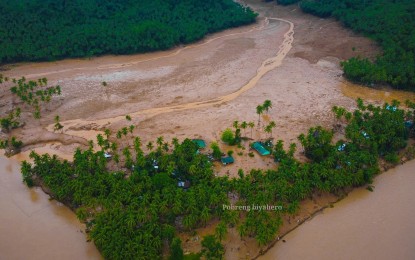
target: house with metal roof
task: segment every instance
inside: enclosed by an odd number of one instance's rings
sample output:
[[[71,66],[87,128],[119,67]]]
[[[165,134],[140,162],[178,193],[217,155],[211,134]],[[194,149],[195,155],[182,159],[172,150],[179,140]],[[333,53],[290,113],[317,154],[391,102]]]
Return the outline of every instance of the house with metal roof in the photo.
[[[255,142],[250,146],[254,149],[261,155],[263,156],[270,155],[270,151],[264,147],[264,145],[260,142]]]

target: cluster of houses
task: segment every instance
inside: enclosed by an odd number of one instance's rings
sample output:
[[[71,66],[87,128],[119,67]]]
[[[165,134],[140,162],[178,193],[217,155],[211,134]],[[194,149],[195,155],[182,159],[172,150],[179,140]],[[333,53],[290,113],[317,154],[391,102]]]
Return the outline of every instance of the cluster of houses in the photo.
[[[257,151],[260,155],[265,156],[270,155],[270,151],[264,147],[266,145],[261,142],[254,142],[251,146],[253,149]],[[200,153],[200,150],[205,149],[207,145],[205,141],[201,139],[194,139],[192,140],[198,147],[198,153]],[[186,180],[178,179],[177,186],[186,190],[187,189],[191,186],[190,180]],[[234,163],[235,159],[231,156],[225,156],[221,158],[221,163],[224,165],[228,165]],[[105,152],[104,155],[105,158],[110,159],[113,157],[110,153]],[[158,164],[156,160],[153,161],[153,166],[156,171],[159,167]],[[210,160],[213,160],[213,157],[210,155],[208,155]],[[175,173],[172,174],[175,175]]]
[[[266,156],[271,154],[270,151],[264,146],[266,145],[261,142],[255,142],[250,146],[255,150],[262,156]],[[228,155],[230,156],[221,157],[221,163],[224,165],[228,165],[234,163],[235,160],[234,160],[233,156]],[[192,141],[198,145],[199,149],[203,149],[206,148],[206,143],[204,140],[200,139],[193,139]],[[213,157],[212,156],[208,157],[212,160],[213,160]]]

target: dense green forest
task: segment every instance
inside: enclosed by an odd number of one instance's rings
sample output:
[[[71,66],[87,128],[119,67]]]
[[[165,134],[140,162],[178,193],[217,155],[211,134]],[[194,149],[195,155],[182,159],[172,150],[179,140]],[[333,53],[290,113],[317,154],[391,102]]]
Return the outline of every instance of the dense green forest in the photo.
[[[290,4],[299,2],[300,6],[303,11],[323,18],[332,16],[336,18],[346,26],[373,39],[378,42],[383,49],[383,54],[378,57],[373,62],[363,57],[356,57],[342,63],[345,76],[351,80],[367,84],[389,84],[395,88],[415,90],[415,1],[411,0],[301,0],[276,0],[280,4]]]
[[[362,100],[358,100],[358,109],[352,112],[338,106],[333,109],[339,125],[344,125],[344,139],[333,144],[333,131],[318,126],[299,136],[299,140],[309,161],[301,164],[295,157],[296,145],[292,143],[287,151],[280,140],[269,148],[276,163],[275,168],[269,170],[253,169],[249,174],[239,171],[239,178],[214,177],[212,158],[199,152],[197,144],[187,139],[181,143],[175,138],[170,144],[160,137],[146,145],[148,152],[144,152],[140,139],[124,128],[118,132],[116,139],[107,128],[104,135],[97,135],[97,142],[102,150],[94,151],[91,144],[89,150],[76,150],[73,162],[61,161],[55,156],[31,154],[34,163],[22,162],[23,181],[29,186],[42,185],[47,187],[53,197],[74,209],[79,219],[87,224],[89,235],[106,259],[160,259],[163,251],[170,248],[171,259],[183,259],[181,242],[177,235],[180,231],[191,231],[206,224],[213,219],[220,219],[214,235],[205,236],[202,241],[202,254],[208,259],[221,259],[224,249],[220,242],[226,235],[228,227],[236,226],[241,237],[255,237],[259,245],[263,246],[275,239],[282,224],[282,216],[297,213],[301,201],[317,192],[329,192],[340,195],[345,188],[359,186],[370,183],[379,170],[379,159],[395,163],[399,161],[398,151],[405,147],[409,138],[414,136],[414,104],[408,102],[409,110],[401,110],[397,102],[380,107],[364,104]],[[232,203],[237,206],[266,205],[282,206],[280,210],[242,211],[226,210],[224,206]],[[108,161],[104,153],[111,153],[114,157]]]
[[[0,1],[0,64],[9,62],[51,60],[69,57],[81,57],[105,54],[126,54],[166,49],[181,43],[188,43],[201,39],[204,35],[224,29],[254,22],[256,15],[249,9],[245,8],[231,0],[209,0],[203,1],[189,0],[74,0],[22,0],[18,1]]]

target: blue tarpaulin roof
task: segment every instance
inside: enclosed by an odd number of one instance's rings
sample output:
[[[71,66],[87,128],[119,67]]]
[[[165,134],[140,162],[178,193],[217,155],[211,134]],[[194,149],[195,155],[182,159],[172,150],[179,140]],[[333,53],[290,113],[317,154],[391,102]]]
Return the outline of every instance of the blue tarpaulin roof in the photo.
[[[260,142],[255,142],[252,144],[252,148],[253,148],[260,154],[264,156],[266,155],[270,155],[270,151],[265,148]]]
[[[193,139],[192,141],[197,144],[199,148],[204,149],[202,148],[206,148],[206,142],[204,140],[200,139]]]
[[[227,156],[229,157],[225,157],[221,158],[221,162],[225,165],[232,163],[234,163],[234,158],[231,156]]]

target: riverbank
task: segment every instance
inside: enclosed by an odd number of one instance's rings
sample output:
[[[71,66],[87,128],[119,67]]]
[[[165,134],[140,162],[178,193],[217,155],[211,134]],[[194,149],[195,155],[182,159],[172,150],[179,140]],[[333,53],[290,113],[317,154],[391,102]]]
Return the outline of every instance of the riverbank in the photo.
[[[101,259],[100,254],[93,243],[86,241],[86,237],[84,232],[85,226],[81,224],[72,211],[57,201],[52,200],[39,188],[28,189],[22,181],[20,170],[20,162],[16,160],[0,156],[0,206],[1,210],[0,219],[0,249],[2,259],[62,259],[66,260],[75,259]]]
[[[280,241],[269,251],[265,255],[258,258],[262,260],[275,259],[399,259],[414,259],[413,241],[415,240],[415,227],[412,222],[415,217],[415,207],[411,200],[415,195],[414,187],[415,183],[415,161],[410,161],[386,172],[376,177],[373,184],[375,192],[370,192],[362,187],[351,192],[346,198],[335,204],[333,208],[328,208],[283,238],[285,242]]]

